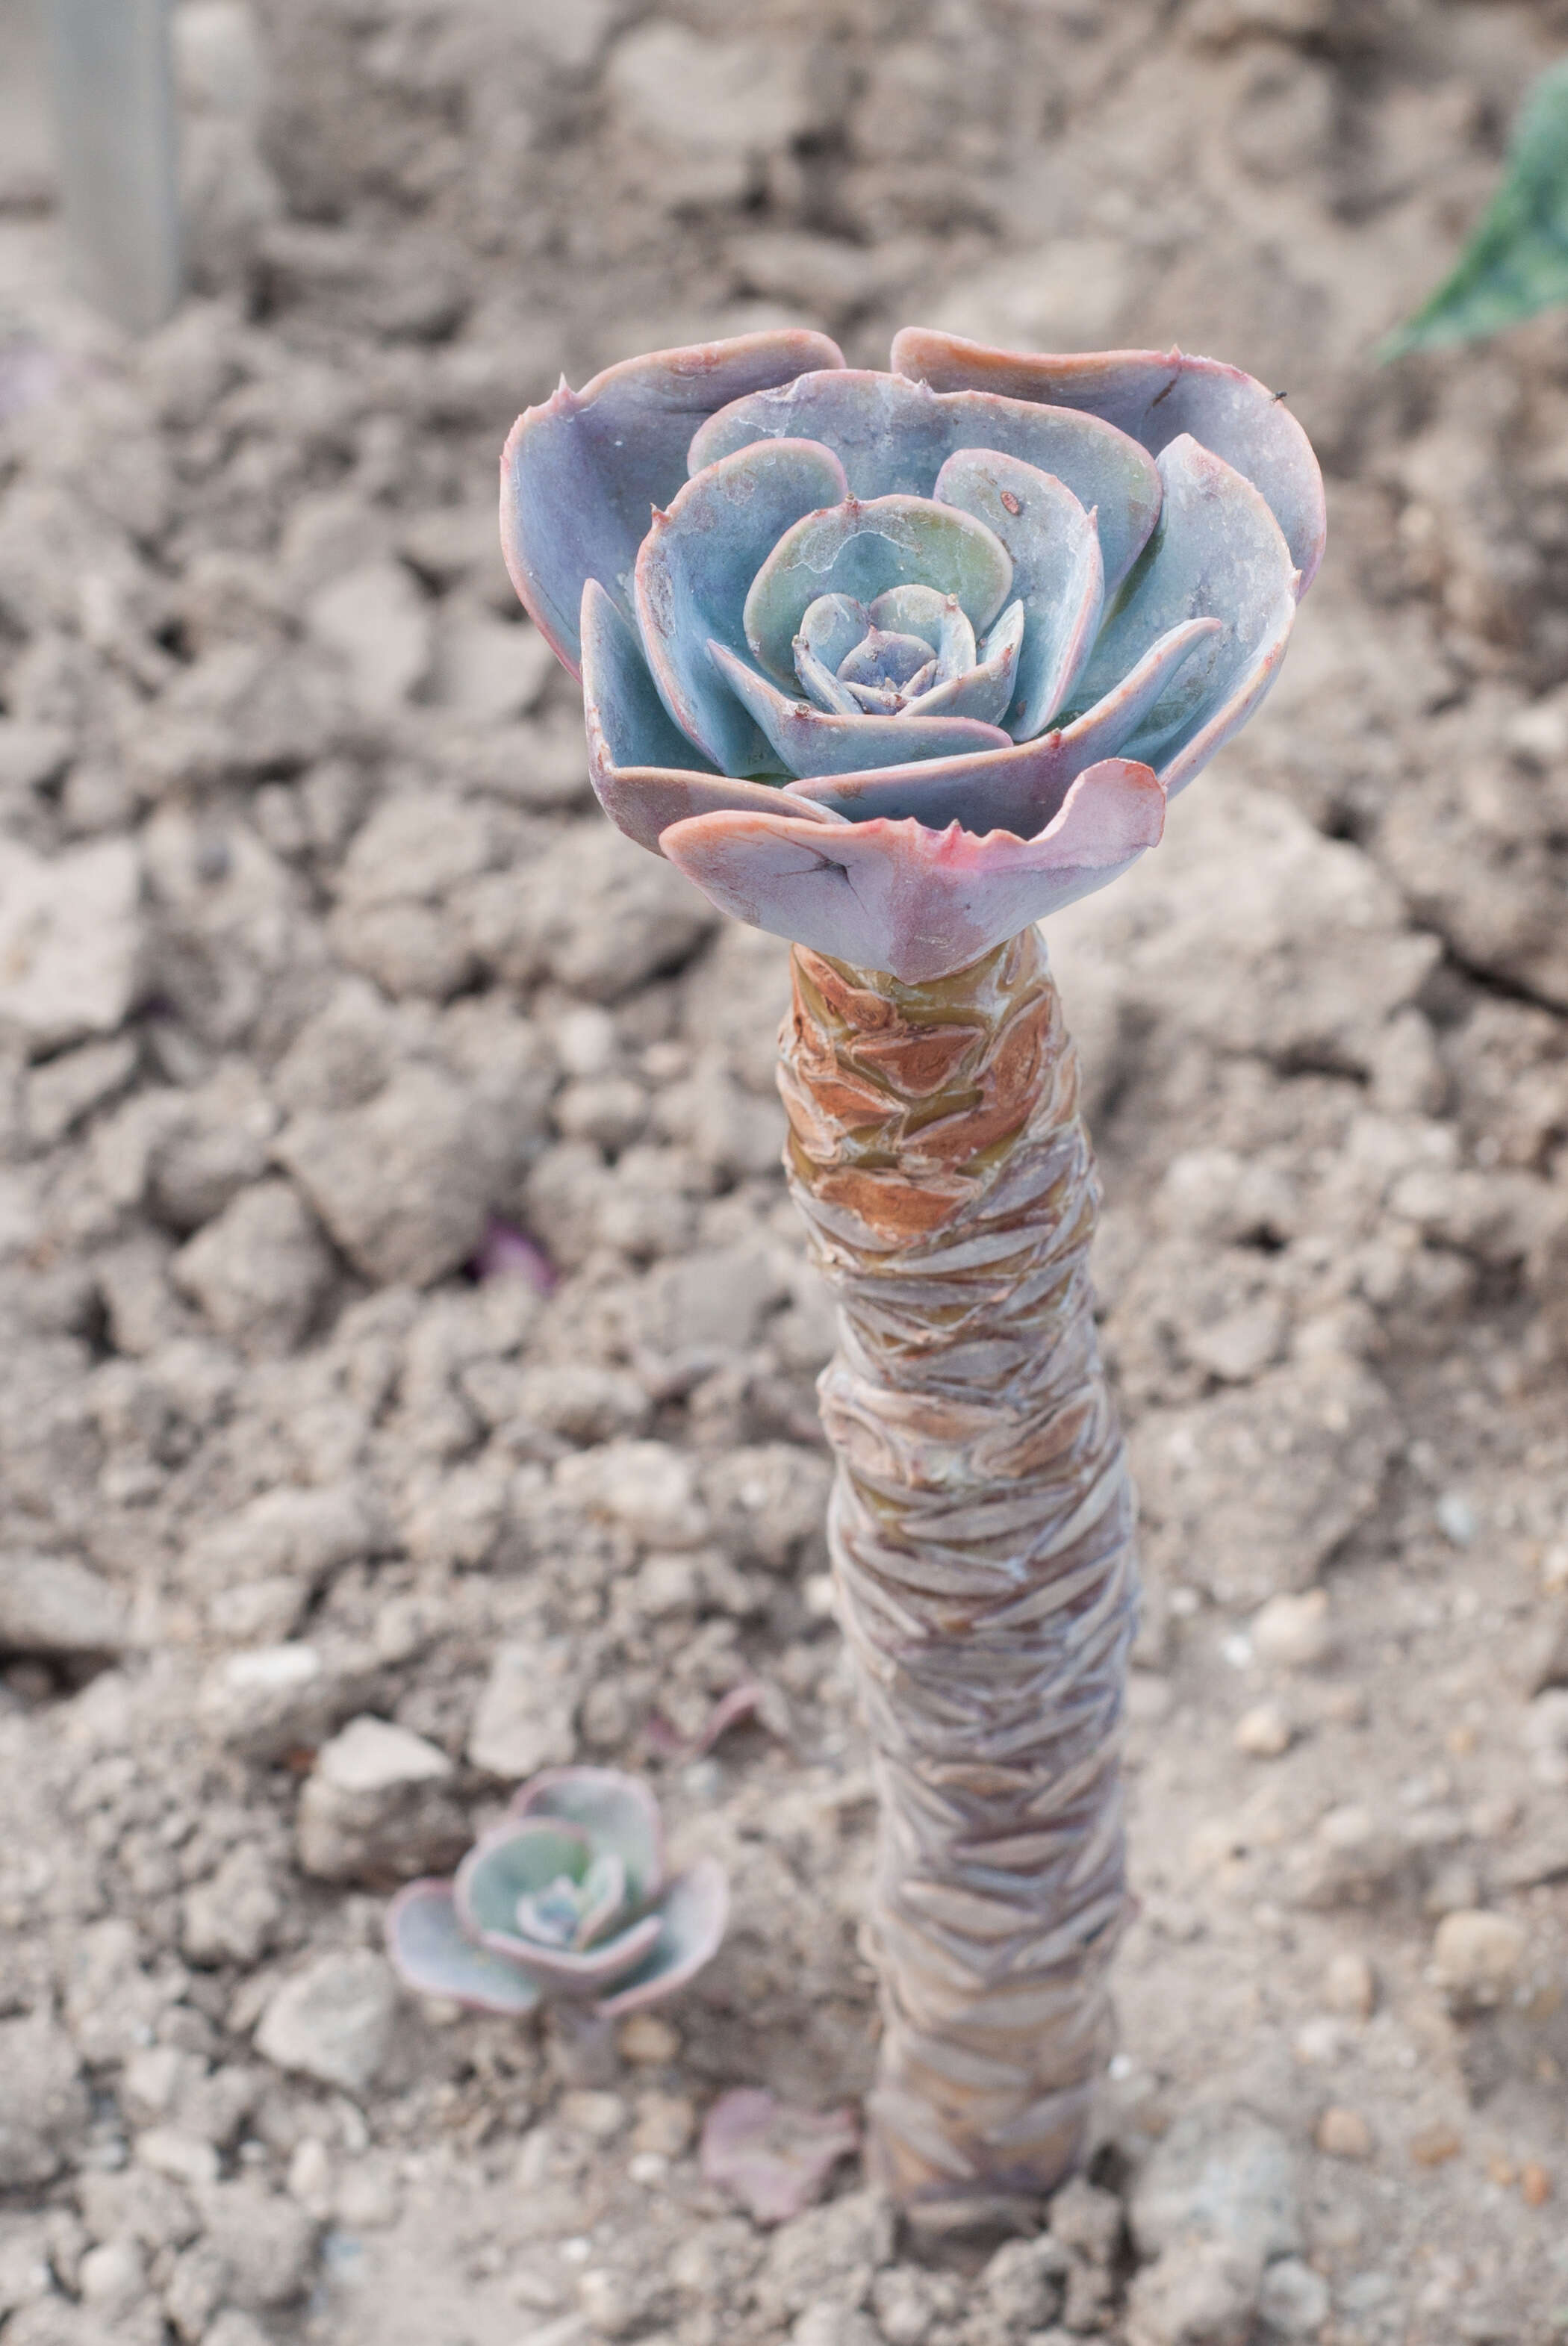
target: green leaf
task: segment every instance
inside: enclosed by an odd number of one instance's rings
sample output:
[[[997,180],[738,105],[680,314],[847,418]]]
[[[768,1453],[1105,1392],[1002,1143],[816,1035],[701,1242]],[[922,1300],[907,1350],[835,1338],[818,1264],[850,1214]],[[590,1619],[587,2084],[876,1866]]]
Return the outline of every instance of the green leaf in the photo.
[[[1382,361],[1415,350],[1475,340],[1499,332],[1555,304],[1568,302],[1568,59],[1543,74],[1527,98],[1511,144],[1505,178],[1451,274],[1418,311],[1382,342],[1378,354]]]

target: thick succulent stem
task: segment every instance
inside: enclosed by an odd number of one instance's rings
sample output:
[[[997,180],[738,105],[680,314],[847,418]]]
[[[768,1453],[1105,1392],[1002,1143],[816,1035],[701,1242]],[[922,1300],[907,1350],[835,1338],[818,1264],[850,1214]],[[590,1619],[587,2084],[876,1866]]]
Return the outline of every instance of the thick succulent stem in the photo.
[[[1125,1904],[1118,1749],[1135,1596],[1133,1497],[1092,1323],[1088,1260],[1098,1198],[1088,1140],[1076,1109],[1076,1062],[1038,933],[1032,929],[951,978],[912,986],[795,948],[793,1008],[781,1035],[780,1083],[791,1127],[787,1162],[814,1254],[839,1301],[840,1349],[820,1384],[823,1420],[839,1461],[830,1525],[838,1606],[854,1660],[881,1799],[880,1856],[867,1918],[885,2024],[879,2076],[870,2107],[873,2177],[915,2216],[937,2223],[982,2219],[1050,2192],[1080,2157],[1112,2034],[1107,1976]]]

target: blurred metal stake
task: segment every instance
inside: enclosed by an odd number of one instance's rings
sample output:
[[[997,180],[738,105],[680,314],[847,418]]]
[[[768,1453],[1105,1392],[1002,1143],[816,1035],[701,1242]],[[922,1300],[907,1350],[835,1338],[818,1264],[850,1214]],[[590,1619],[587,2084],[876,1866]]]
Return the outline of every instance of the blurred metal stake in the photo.
[[[168,0],[45,0],[64,209],[85,292],[117,322],[133,332],[148,331],[167,319],[179,301],[181,280],[177,141]]]

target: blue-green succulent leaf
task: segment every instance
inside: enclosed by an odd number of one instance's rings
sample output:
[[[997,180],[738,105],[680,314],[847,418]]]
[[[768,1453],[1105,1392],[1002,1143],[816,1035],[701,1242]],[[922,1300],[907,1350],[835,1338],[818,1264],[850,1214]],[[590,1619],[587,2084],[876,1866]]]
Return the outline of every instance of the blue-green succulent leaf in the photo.
[[[1224,627],[1210,660],[1187,662],[1121,745],[1124,755],[1152,764],[1172,794],[1184,786],[1257,703],[1276,670],[1294,619],[1297,580],[1289,549],[1260,492],[1221,459],[1185,434],[1164,450],[1159,460],[1166,496],[1158,528],[1105,621],[1074,696],[1087,707],[1119,685],[1166,633],[1186,620],[1215,617]]]
[[[552,1892],[561,1879],[574,1884],[585,1875],[594,1852],[586,1832],[545,1818],[504,1823],[483,1838],[463,1858],[453,1885],[458,1917],[468,1935],[500,1953],[523,1953],[518,1918],[520,1905]]]
[[[1114,421],[1078,412],[1071,401],[1057,408],[983,390],[932,389],[903,370],[890,376],[865,369],[800,373],[789,383],[740,398],[715,413],[694,437],[688,460],[693,469],[739,446],[779,436],[813,438],[834,449],[844,464],[851,495],[868,500],[896,493],[930,496],[943,462],[962,449],[989,449],[1021,460],[1064,481],[1085,508],[1097,507],[1108,593],[1113,591],[1148,537],[1159,508],[1159,482],[1148,452]]]
[[[1006,546],[1013,566],[1013,590],[1023,603],[1025,621],[1012,702],[1003,720],[1015,739],[1028,740],[1044,729],[1069,692],[1094,641],[1103,610],[1105,569],[1095,518],[1060,480],[1012,456],[970,449],[949,458],[939,476],[934,495],[984,521]]]
[[[625,1862],[627,1905],[634,1911],[657,1895],[664,1880],[665,1857],[663,1830],[658,1807],[649,1788],[638,1779],[614,1769],[582,1766],[548,1770],[529,1780],[512,1800],[511,1815],[517,1820],[552,1819],[585,1834],[595,1853],[614,1852]],[[769,802],[777,804],[777,793],[769,793]]]
[[[618,1983],[613,1993],[599,1997],[596,2008],[602,2016],[616,2016],[662,2000],[688,1981],[713,1957],[723,1937],[728,1912],[728,1884],[722,1866],[714,1858],[700,1858],[668,1884],[659,1903],[659,1938],[636,1970]]]
[[[850,596],[831,593],[816,598],[807,608],[801,618],[799,641],[811,657],[832,675],[837,675],[841,661],[858,646],[873,621],[868,607]]]
[[[405,1985],[417,1994],[454,2002],[474,2010],[507,2016],[524,2015],[538,2004],[541,1992],[532,1978],[506,1958],[474,1943],[462,1930],[455,1911],[452,1883],[422,1879],[405,1886],[392,1902],[386,1919],[386,1943],[391,1962]]]
[[[696,474],[653,524],[636,557],[635,601],[643,642],[662,701],[675,722],[723,772],[734,775],[763,774],[774,766],[762,736],[722,683],[706,654],[707,643],[714,638],[738,653],[745,649],[742,618],[748,589],[779,539],[823,508],[837,509],[843,492],[843,469],[827,450],[811,443],[781,441],[738,451]],[[804,612],[807,597],[792,613],[791,638]],[[787,640],[785,675],[790,675]]]
[[[1008,736],[998,728],[961,715],[848,714],[829,711],[785,695],[724,647],[714,642],[708,650],[719,672],[761,726],[788,770],[798,775],[820,775],[932,758],[946,758],[1008,745]]]
[[[1014,600],[992,628],[972,666],[907,699],[906,717],[963,716],[1001,727],[1005,723],[1007,710],[1014,699],[1019,648],[1025,639],[1025,613],[1023,600]],[[933,677],[940,672],[938,664],[933,663]]]
[[[838,347],[820,333],[790,329],[639,356],[606,369],[576,393],[564,383],[548,402],[525,411],[513,429],[501,461],[502,546],[519,596],[563,663],[578,673],[580,603],[585,581],[596,578],[629,618],[636,553],[647,530],[650,509],[668,503],[686,476],[687,448],[703,419],[744,393],[787,381],[801,372],[841,367]]]
[[[864,503],[851,497],[828,510],[809,513],[780,535],[754,576],[744,602],[744,640],[773,680],[787,688],[794,678],[793,644],[808,608],[822,596],[839,592],[866,604],[898,584],[924,584],[956,596],[976,629],[986,627],[1005,600],[1012,579],[1012,564],[995,535],[980,521],[926,499],[897,494]],[[727,632],[715,628],[708,633],[739,651]]]
[[[607,764],[617,767],[676,767],[711,774],[716,769],[672,719],[661,700],[637,635],[604,588],[590,580],[585,589],[580,626],[585,719],[594,750]]]
[[[1039,402],[1050,411],[1089,411],[1156,457],[1172,441],[1187,434],[1256,485],[1278,522],[1298,572],[1298,600],[1309,586],[1321,561],[1326,536],[1326,505],[1320,473],[1306,434],[1282,397],[1237,367],[1176,351],[1032,354],[997,350],[938,330],[907,327],[895,336],[891,357],[895,372],[949,396],[977,395],[1020,403]],[[1026,447],[998,440],[988,442],[1059,475],[1085,505],[1098,504],[1109,600],[1127,566],[1115,559],[1110,533],[1113,507],[1107,496],[1087,486],[1067,464],[1034,455]]]

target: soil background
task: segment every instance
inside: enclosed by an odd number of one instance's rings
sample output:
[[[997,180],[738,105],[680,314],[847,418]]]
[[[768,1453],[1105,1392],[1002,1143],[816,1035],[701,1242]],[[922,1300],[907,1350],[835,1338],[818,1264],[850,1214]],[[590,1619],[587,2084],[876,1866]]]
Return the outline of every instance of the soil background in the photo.
[[[1520,95],[1568,36],[1568,11],[1493,0],[781,0],[649,10],[594,0],[181,0],[176,11],[192,293],[168,328],[127,344],[70,293],[29,19],[0,5],[0,2335],[5,2346],[1021,2346],[1027,2340],[1544,2342],[1568,2327],[1568,324],[1379,370],[1375,342],[1442,274],[1492,186]],[[1091,2169],[1028,2240],[921,2246],[840,2165],[821,2202],[768,2232],[700,2177],[697,2135],[719,2092],[753,2084],[805,2110],[854,2106],[873,2063],[874,1993],[856,1944],[873,1813],[827,1589],[813,1382],[832,1337],[783,1188],[772,1067],[786,949],[731,927],[593,810],[573,693],[515,607],[495,549],[494,460],[518,408],[624,354],[786,319],[824,324],[871,365],[904,321],[1035,348],[1178,344],[1239,362],[1291,400],[1329,475],[1330,551],[1272,699],[1173,811],[1165,845],[1050,929],[1103,1169],[1102,1329],[1142,1488],[1147,1591],[1126,1737],[1138,1916],[1120,1960],[1121,2052]],[[735,1913],[721,1955],[677,2001],[606,2045],[565,2025],[481,2021],[403,1997],[379,1952],[389,1889],[451,1862],[522,1776],[574,1757],[648,1770],[681,1848],[725,1857]]]

